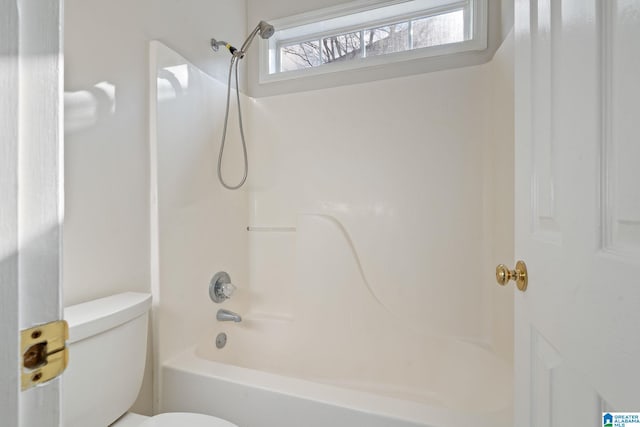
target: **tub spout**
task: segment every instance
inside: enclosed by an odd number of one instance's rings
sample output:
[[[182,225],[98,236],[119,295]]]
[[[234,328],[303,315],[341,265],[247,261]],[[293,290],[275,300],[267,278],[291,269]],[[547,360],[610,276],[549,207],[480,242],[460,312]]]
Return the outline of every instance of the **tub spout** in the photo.
[[[223,309],[219,309],[217,312],[216,319],[219,321],[226,321],[241,322],[242,319],[241,316],[229,310]]]

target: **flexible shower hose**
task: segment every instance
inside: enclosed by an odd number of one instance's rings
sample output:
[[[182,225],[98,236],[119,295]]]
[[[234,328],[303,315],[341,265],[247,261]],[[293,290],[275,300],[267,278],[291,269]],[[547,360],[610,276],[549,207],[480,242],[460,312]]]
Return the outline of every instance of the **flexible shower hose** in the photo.
[[[217,166],[217,173],[220,183],[226,188],[230,190],[236,190],[243,186],[247,178],[248,172],[248,161],[247,150],[244,133],[240,102],[238,78],[238,60],[241,58],[232,53],[229,71],[227,90],[226,109],[224,121],[222,137]],[[225,182],[223,178],[221,169],[226,137],[229,112],[230,103],[231,81],[235,66],[235,73],[236,95],[237,101],[239,126],[243,152],[244,160],[244,173],[240,182],[236,185],[230,185]]]

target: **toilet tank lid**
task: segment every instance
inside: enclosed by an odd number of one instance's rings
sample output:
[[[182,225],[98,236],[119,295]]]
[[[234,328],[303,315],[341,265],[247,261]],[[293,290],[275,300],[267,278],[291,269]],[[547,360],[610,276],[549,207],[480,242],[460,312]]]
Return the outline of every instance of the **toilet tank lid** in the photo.
[[[144,314],[148,311],[151,305],[151,295],[147,293],[126,292],[67,307],[64,310],[64,318],[69,324],[69,342],[73,343],[103,332],[123,324]]]

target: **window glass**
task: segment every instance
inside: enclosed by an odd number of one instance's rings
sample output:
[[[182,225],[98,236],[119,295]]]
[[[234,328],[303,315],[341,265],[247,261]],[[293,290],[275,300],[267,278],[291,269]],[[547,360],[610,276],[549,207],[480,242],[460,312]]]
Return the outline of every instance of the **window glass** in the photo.
[[[320,44],[318,40],[313,40],[287,45],[280,48],[280,72],[297,70],[317,66],[322,63],[320,55]]]
[[[412,21],[412,28],[413,48],[421,48],[442,45],[452,43],[461,42],[465,40],[464,15],[464,10],[460,10],[451,12]]]
[[[361,57],[361,32],[360,31],[322,38],[322,57],[323,63],[328,63],[332,62],[352,59]]]
[[[404,51],[410,49],[409,38],[409,22],[401,22],[373,29],[369,29],[364,32],[366,56],[374,56]]]

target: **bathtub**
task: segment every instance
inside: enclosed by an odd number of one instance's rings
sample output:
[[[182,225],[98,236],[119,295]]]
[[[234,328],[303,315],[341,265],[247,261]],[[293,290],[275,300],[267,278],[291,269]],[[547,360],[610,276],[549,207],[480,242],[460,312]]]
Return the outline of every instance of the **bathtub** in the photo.
[[[312,345],[321,339],[298,343],[297,349],[290,348],[292,323],[289,319],[266,319],[247,315],[242,324],[224,325],[217,329],[228,334],[228,344],[222,349],[216,348],[213,337],[200,345],[189,349],[164,363],[161,369],[161,411],[193,411],[222,417],[242,427],[415,427],[512,426],[512,369],[479,345],[449,338],[424,337],[409,348],[388,353],[397,355],[395,361],[383,352],[381,357],[368,357],[351,353],[342,359],[338,350],[326,351]]]

